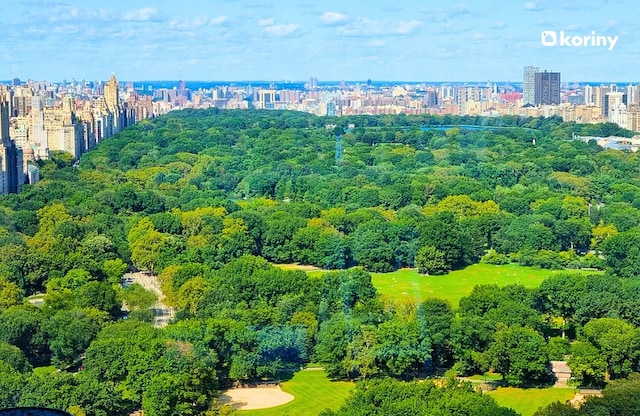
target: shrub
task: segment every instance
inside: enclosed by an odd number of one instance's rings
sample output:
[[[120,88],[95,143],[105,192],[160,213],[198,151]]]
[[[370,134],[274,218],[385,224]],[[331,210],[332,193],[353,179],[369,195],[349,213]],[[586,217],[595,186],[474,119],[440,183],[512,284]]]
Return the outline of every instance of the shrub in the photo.
[[[508,256],[504,254],[496,252],[495,250],[491,249],[482,257],[481,262],[486,264],[501,265],[509,264],[510,260]]]

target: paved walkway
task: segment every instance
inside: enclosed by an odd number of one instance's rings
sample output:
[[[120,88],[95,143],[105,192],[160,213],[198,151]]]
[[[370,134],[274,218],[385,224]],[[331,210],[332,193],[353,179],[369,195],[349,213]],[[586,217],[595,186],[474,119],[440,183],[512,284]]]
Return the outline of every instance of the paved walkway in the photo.
[[[157,301],[153,308],[154,318],[154,327],[163,327],[169,324],[175,314],[174,309],[167,306],[163,303],[165,297],[160,288],[157,276],[146,272],[133,272],[131,273],[126,273],[123,277],[125,282],[129,281],[140,284],[142,287],[155,293],[157,297]]]

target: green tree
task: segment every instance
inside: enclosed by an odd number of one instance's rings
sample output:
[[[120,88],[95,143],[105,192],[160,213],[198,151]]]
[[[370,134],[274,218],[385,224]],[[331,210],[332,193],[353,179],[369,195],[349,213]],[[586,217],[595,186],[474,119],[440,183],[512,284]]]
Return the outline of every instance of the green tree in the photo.
[[[455,315],[454,314],[449,303],[440,299],[427,299],[419,305],[417,312],[417,323],[423,343],[427,341],[430,347],[430,351],[431,357],[435,365],[441,367],[449,365],[452,361],[453,357],[453,350],[451,336],[451,331]]]
[[[534,416],[578,416],[582,413],[570,404],[568,403],[563,404],[557,401],[543,408],[539,408],[534,414]]]
[[[606,264],[615,275],[626,278],[635,277],[640,273],[640,229],[635,228],[630,230],[613,235],[605,240],[603,250]]]
[[[127,270],[128,266],[122,259],[118,258],[112,260],[108,259],[104,261],[102,269],[107,278],[108,282],[112,284],[120,284],[122,277]]]
[[[603,384],[606,376],[607,366],[606,359],[601,355],[599,350],[589,342],[579,341],[571,346],[571,354],[567,363],[572,371],[572,376],[577,380],[587,385],[593,385],[597,386]]]
[[[91,281],[79,287],[75,293],[75,298],[76,306],[80,308],[89,308],[93,307],[97,309],[109,313],[112,317],[117,317],[120,312],[121,303],[119,300],[116,292],[111,284],[107,282]]]
[[[630,374],[633,370],[638,368],[638,361],[640,358],[640,330],[635,328],[630,324],[622,320],[613,318],[601,318],[589,321],[582,329],[582,335],[587,342],[589,342],[598,349],[605,360],[607,364],[607,374],[611,379],[622,378]]]
[[[414,415],[418,416],[439,415],[516,416],[516,412],[510,409],[498,406],[493,398],[475,391],[469,384],[459,383],[453,380],[445,381],[441,387],[436,387],[433,381],[429,380],[422,382],[401,382],[391,379],[381,379],[358,383],[354,392],[340,409],[336,411],[325,410],[320,416],[379,415]]]
[[[343,361],[347,356],[347,347],[353,340],[356,333],[357,323],[352,319],[340,313],[334,315],[328,320],[322,323],[319,330],[315,353],[316,359],[323,364],[323,366],[331,378],[344,378],[352,375],[343,367]]]
[[[377,326],[377,338],[379,343],[374,349],[374,355],[379,368],[385,373],[392,376],[405,376],[413,372],[418,372],[424,370],[428,361],[430,360],[429,347],[428,343],[421,342],[419,331],[415,322],[406,322],[400,319],[392,319]]]
[[[424,246],[417,251],[415,262],[419,273],[430,275],[440,275],[447,272],[447,266],[445,262],[445,254],[433,246]]]
[[[167,239],[162,233],[152,230],[145,233],[137,239],[131,244],[131,258],[135,265],[140,269],[149,271],[154,274],[159,258],[160,252]]]
[[[48,320],[44,329],[49,339],[49,345],[53,354],[52,363],[59,368],[64,368],[72,364],[86,349],[108,319],[107,313],[94,309],[79,309],[75,310],[65,310],[59,311]]]
[[[580,298],[586,294],[587,290],[587,282],[584,276],[578,274],[574,275],[563,273],[549,276],[540,284],[539,291],[539,295],[543,304],[544,310],[554,316],[561,317],[563,321],[562,330],[562,337],[564,338],[567,325],[570,324],[576,312],[576,306],[579,302]]]
[[[9,307],[19,305],[23,303],[24,297],[24,292],[17,284],[12,282],[8,280],[4,277],[0,275],[0,312],[9,308]]]
[[[636,373],[632,373],[625,379],[615,380],[607,384],[602,393],[602,397],[592,397],[588,398],[583,406],[580,410],[580,414],[589,415],[609,415],[630,416],[637,415],[640,411],[640,376]]]
[[[122,294],[125,301],[130,310],[144,310],[152,308],[157,301],[157,295],[151,291],[146,289],[138,283],[130,284],[124,289]]]
[[[26,377],[12,366],[0,359],[0,409],[4,409],[17,407],[18,401],[26,383]]]
[[[23,352],[17,347],[12,345],[5,342],[0,342],[0,360],[10,366],[17,371],[21,373],[27,373],[31,371],[32,367]]]
[[[33,364],[40,363],[45,360],[49,352],[44,324],[47,319],[42,310],[34,306],[29,305],[27,306],[14,307],[5,311],[0,314],[0,340],[16,346],[21,349],[29,361]]]
[[[209,285],[206,280],[199,276],[196,276],[181,285],[177,295],[177,306],[180,308],[189,310],[192,315],[197,314],[199,306],[204,297]]]
[[[495,340],[488,350],[488,354],[491,359],[491,363],[494,370],[502,375],[504,380],[510,384],[518,386],[526,383],[537,382],[545,379],[548,375],[548,368],[549,364],[547,348],[544,338],[532,329],[514,326],[498,330],[495,336]]]

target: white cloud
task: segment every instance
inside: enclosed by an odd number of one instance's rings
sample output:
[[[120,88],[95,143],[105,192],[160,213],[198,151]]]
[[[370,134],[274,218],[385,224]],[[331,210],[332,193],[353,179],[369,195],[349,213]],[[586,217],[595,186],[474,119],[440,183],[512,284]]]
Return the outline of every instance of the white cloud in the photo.
[[[296,24],[279,24],[277,25],[268,26],[264,28],[264,32],[269,35],[274,36],[281,37],[289,35],[299,30],[300,26]]]
[[[335,25],[343,23],[349,18],[344,14],[337,12],[325,12],[320,18],[323,24],[328,25]]]
[[[261,26],[273,26],[275,23],[275,19],[273,18],[263,18],[258,21],[258,25]]]
[[[606,29],[619,28],[620,26],[618,21],[614,20],[609,20],[606,25]]]
[[[544,9],[542,5],[538,4],[534,1],[524,2],[524,9],[530,11],[540,11]]]
[[[107,21],[118,19],[118,15],[112,11],[106,9],[86,10],[77,8],[72,6],[56,5],[51,11],[47,19],[50,22],[67,22],[71,21],[78,22],[91,20],[92,21],[98,20]]]
[[[470,12],[469,8],[465,5],[464,4],[460,4],[456,6],[449,12],[450,17],[458,16],[466,14],[469,14]]]
[[[358,18],[350,24],[340,27],[338,30],[340,35],[351,37],[369,36],[379,34],[382,32],[382,25],[378,21],[366,18]]]
[[[422,22],[417,20],[405,21],[380,21],[364,18],[358,18],[350,23],[340,27],[338,31],[339,34],[346,37],[358,37],[400,35],[407,35],[413,33],[419,28],[423,26]]]
[[[414,20],[406,22],[402,21],[398,23],[394,31],[398,34],[405,35],[409,34],[413,32],[418,28],[422,26],[422,22],[415,20]]]
[[[503,29],[506,27],[506,23],[503,21],[502,20],[495,22],[491,27],[494,29]]]
[[[547,26],[551,23],[550,22],[543,18],[539,18],[541,19],[537,19],[535,23],[536,26]]]
[[[419,9],[419,12],[429,15],[429,18],[438,21],[446,21],[460,16],[467,15],[471,13],[470,9],[464,4],[460,4],[449,8],[430,8],[426,7]]]
[[[58,26],[54,28],[54,32],[56,33],[63,34],[74,34],[79,32],[79,28],[75,25],[61,25],[63,26]]]
[[[126,12],[122,16],[123,20],[130,21],[151,21],[155,19],[158,14],[158,10],[156,8],[148,7],[143,8]]]
[[[209,21],[209,25],[214,26],[216,26],[221,25],[225,23],[229,20],[227,16],[222,15],[214,18]]]
[[[214,18],[210,18],[206,16],[202,16],[196,18],[192,20],[170,20],[169,25],[172,29],[180,31],[194,31],[205,27],[218,26],[225,24],[229,19],[225,16],[221,16]]]
[[[48,21],[54,22],[61,21],[66,21],[78,19],[80,16],[80,10],[74,7],[66,6],[56,6],[52,11]]]

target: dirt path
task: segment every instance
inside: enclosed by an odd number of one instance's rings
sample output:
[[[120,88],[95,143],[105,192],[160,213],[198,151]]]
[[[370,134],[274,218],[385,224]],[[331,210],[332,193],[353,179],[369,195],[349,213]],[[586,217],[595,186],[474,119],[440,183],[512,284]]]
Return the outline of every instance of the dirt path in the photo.
[[[175,313],[174,309],[166,306],[163,302],[165,296],[160,289],[158,280],[156,275],[144,272],[133,272],[124,274],[123,278],[125,285],[133,283],[137,283],[146,289],[151,291],[156,294],[158,299],[153,309],[154,317],[154,327],[163,327],[169,324]]]

